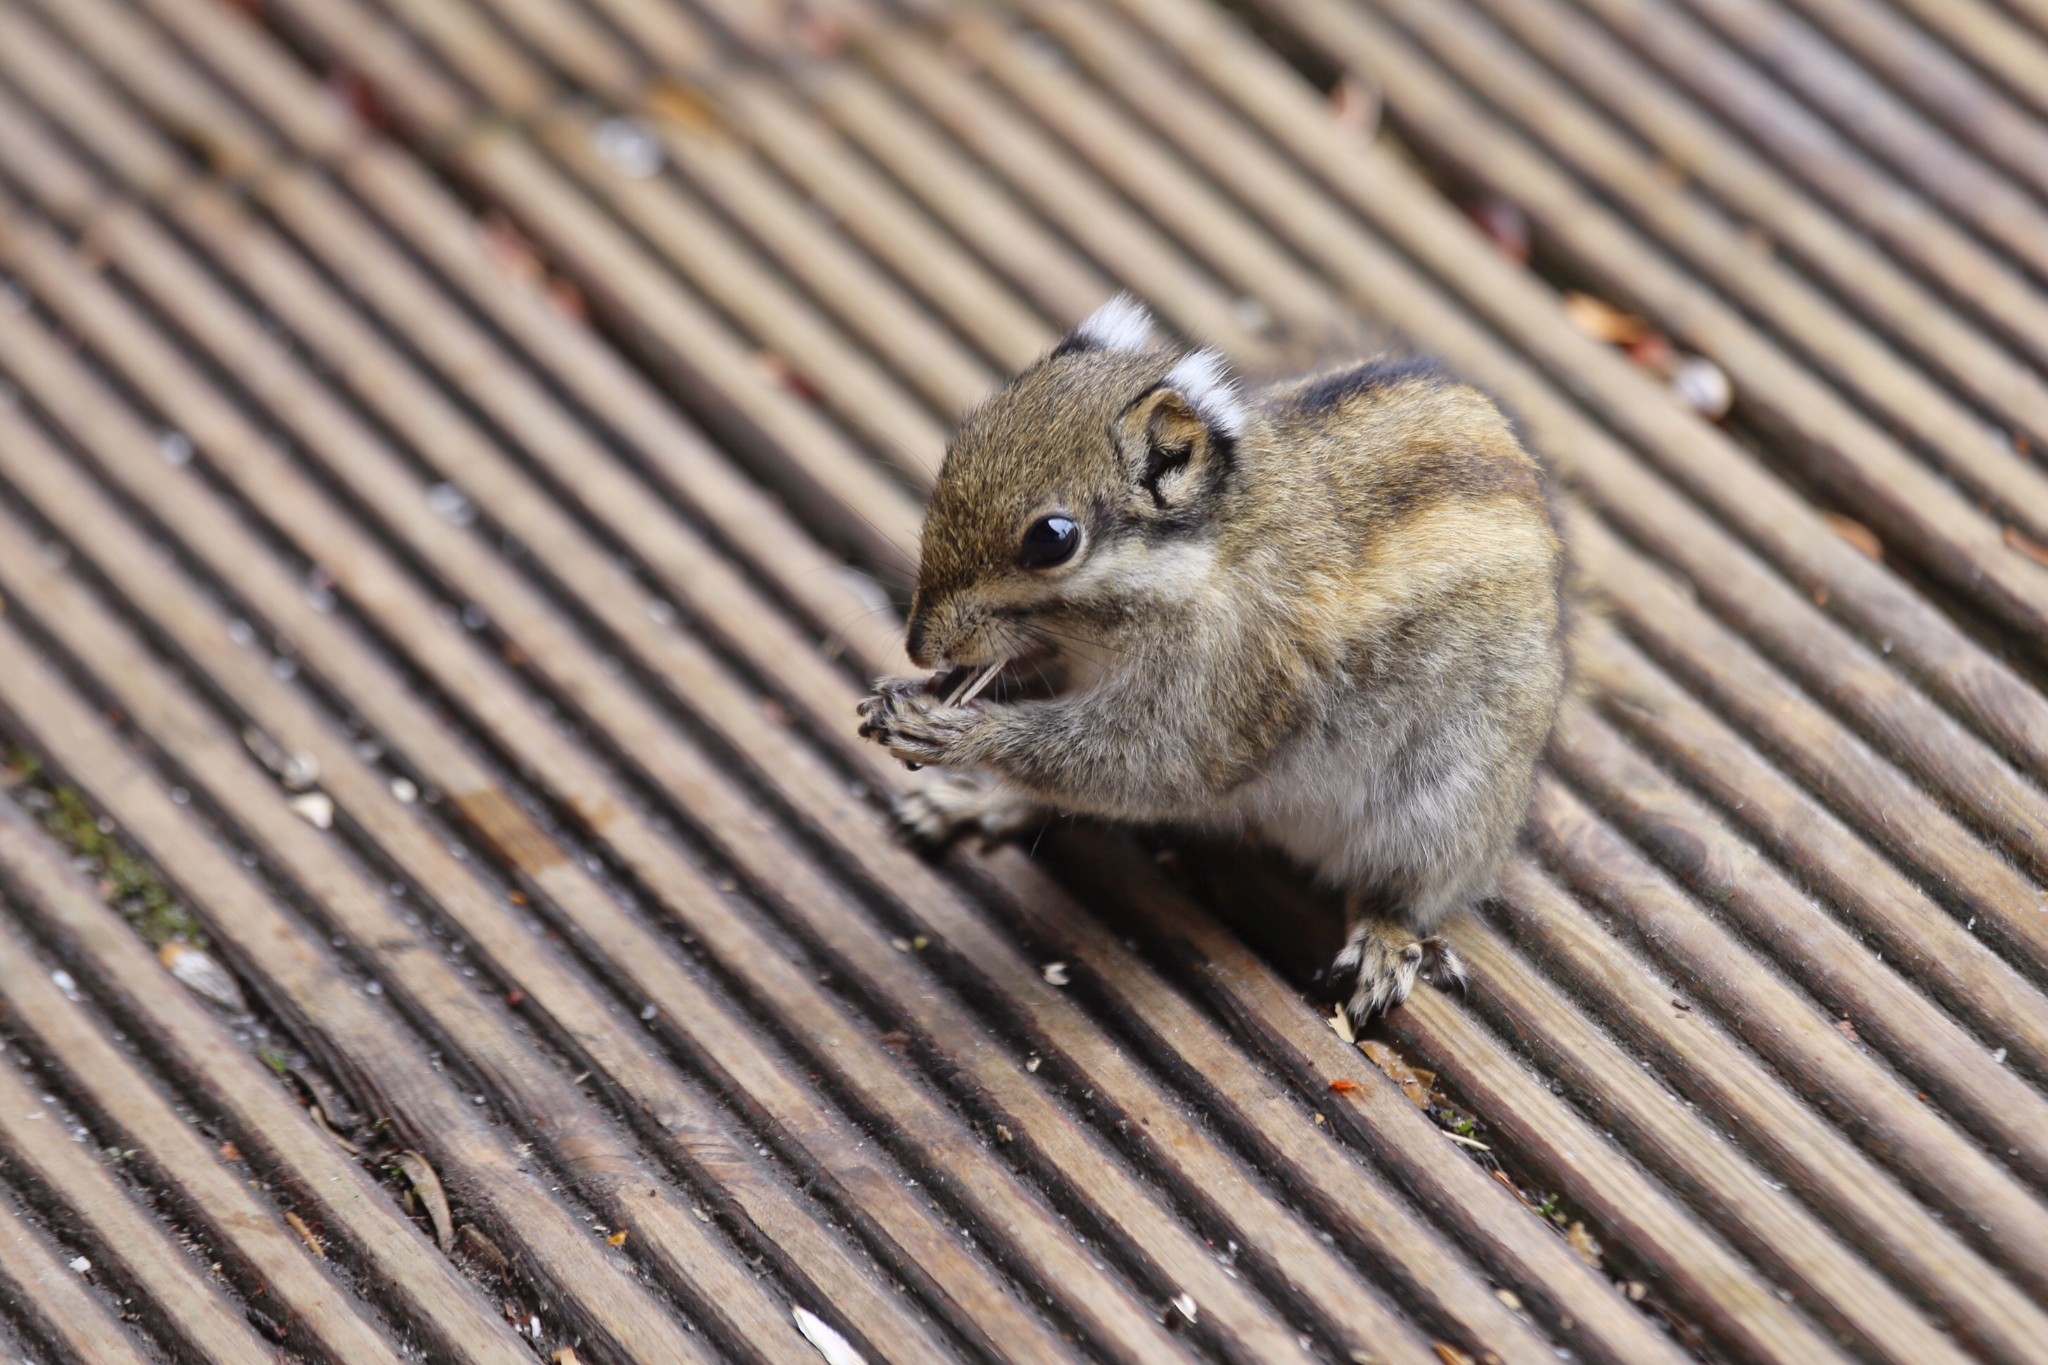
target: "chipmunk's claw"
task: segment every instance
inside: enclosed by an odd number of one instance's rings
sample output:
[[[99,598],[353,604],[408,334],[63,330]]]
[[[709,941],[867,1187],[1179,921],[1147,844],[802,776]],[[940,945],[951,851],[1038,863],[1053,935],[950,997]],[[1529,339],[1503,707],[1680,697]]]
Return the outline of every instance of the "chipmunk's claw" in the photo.
[[[1363,1026],[1374,1016],[1398,1007],[1409,998],[1418,979],[1443,987],[1455,984],[1462,988],[1467,980],[1465,965],[1446,940],[1436,935],[1417,939],[1409,929],[1387,920],[1365,920],[1355,925],[1348,940],[1335,959],[1334,968],[1340,979],[1351,977],[1354,987],[1345,1008],[1355,1024]]]
[[[978,711],[948,705],[925,690],[923,680],[893,679],[879,683],[876,692],[857,705],[861,721],[856,734],[879,743],[894,756],[912,766],[948,764],[956,745],[982,717]]]

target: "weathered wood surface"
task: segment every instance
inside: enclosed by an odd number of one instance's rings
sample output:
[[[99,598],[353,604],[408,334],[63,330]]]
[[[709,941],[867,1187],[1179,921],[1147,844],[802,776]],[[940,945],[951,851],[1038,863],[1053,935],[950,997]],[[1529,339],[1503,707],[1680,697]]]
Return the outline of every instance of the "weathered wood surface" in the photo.
[[[2046,25],[2031,0],[1259,0],[1273,46],[1203,0],[825,0],[803,8],[694,0],[0,0],[0,733],[17,756],[0,809],[0,1316],[61,1359],[808,1360],[800,1308],[878,1360],[1871,1361],[2038,1361],[2048,1349],[2048,516]],[[1606,602],[1503,897],[1453,931],[1475,970],[1464,997],[1425,991],[1377,1030],[1476,1120],[1477,1156],[1332,1029],[1313,981],[1331,910],[1283,872],[1211,851],[1177,859],[1095,829],[927,864],[894,838],[883,796],[910,780],[850,733],[865,678],[900,667],[895,615],[927,486],[955,415],[1118,286],[1254,369],[1384,327],[1498,391],[1558,468],[1581,569]],[[185,990],[120,912],[121,878],[47,829],[54,804],[144,859],[252,1001],[240,1016]],[[1736,407],[1716,426],[1569,319],[1564,280],[1632,310],[1731,377]],[[1450,196],[1504,199],[1528,215],[1543,275],[1503,256]],[[1413,160],[1333,104],[1278,53],[1377,93]],[[1604,1256],[1525,1203],[1552,1194]],[[448,1228],[413,1184],[429,1165],[448,1196]]]

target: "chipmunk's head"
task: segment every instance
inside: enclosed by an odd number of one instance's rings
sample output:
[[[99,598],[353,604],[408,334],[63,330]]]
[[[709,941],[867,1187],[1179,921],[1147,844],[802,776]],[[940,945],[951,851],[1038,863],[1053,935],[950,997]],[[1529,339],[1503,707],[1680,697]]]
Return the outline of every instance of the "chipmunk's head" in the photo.
[[[925,521],[918,584],[910,616],[907,650],[922,667],[967,667],[1096,649],[1111,653],[1177,596],[1199,588],[1213,554],[1214,515],[1227,489],[1247,410],[1214,351],[1178,352],[1154,346],[1152,318],[1135,300],[1120,294],[1081,324],[1047,355],[966,417],[943,463]]]

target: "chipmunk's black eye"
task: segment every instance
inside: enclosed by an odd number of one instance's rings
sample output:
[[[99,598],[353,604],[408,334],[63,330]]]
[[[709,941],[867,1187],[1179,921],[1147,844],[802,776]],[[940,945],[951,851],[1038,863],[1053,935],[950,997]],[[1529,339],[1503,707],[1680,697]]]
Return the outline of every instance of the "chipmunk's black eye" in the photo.
[[[1024,532],[1018,560],[1024,568],[1039,569],[1053,567],[1070,559],[1080,546],[1082,535],[1080,526],[1068,516],[1054,514],[1037,520]]]

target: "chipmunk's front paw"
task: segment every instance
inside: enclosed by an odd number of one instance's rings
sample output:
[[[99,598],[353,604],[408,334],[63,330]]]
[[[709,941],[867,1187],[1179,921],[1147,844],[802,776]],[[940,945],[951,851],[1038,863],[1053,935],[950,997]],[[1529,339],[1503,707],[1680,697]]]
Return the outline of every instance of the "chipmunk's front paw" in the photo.
[[[956,762],[956,749],[983,717],[979,710],[949,705],[929,692],[923,679],[890,679],[878,685],[877,692],[859,704],[859,736],[872,739],[909,766],[942,765]]]
[[[1465,984],[1465,967],[1448,942],[1436,935],[1417,939],[1411,930],[1388,920],[1367,920],[1356,924],[1334,964],[1340,979],[1350,975],[1355,983],[1346,1008],[1356,1025],[1406,1002],[1419,978],[1440,986]]]

